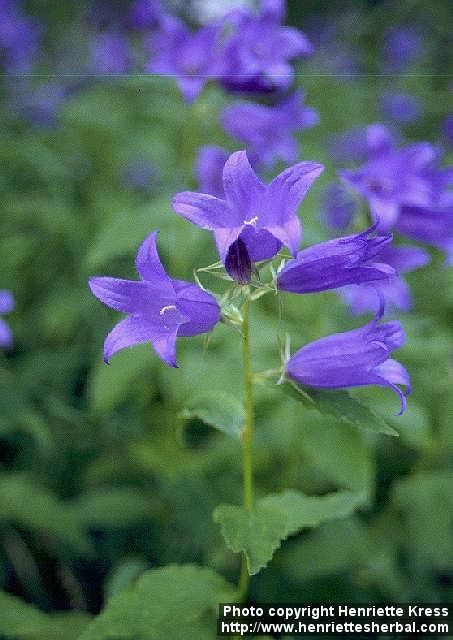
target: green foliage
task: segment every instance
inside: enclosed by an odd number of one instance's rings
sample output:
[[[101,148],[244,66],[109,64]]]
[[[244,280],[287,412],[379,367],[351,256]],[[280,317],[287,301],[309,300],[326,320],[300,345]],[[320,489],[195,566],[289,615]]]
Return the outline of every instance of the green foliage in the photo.
[[[374,411],[351,396],[347,391],[339,390],[305,389],[291,381],[289,385],[295,391],[291,393],[293,398],[297,399],[303,402],[307,408],[314,408],[322,414],[335,417],[338,421],[357,427],[376,432],[394,436],[398,436],[398,432],[389,425],[381,416],[377,415]]]
[[[154,569],[143,574],[134,586],[111,599],[106,608],[86,629],[79,640],[109,640],[113,638],[128,640],[166,640],[183,636],[186,640],[211,640],[215,626],[215,616],[219,602],[230,602],[235,600],[235,591],[224,579],[209,569],[190,565],[181,566],[174,565],[159,569]]]
[[[0,475],[0,522],[11,523],[26,529],[39,536],[49,538],[52,547],[61,542],[73,551],[84,555],[90,551],[90,543],[84,532],[80,521],[72,507],[56,499],[51,493],[40,487],[33,484],[27,476],[7,474]]]
[[[445,268],[442,253],[431,250],[432,264],[405,276],[413,293],[414,309],[400,316],[408,338],[396,357],[409,369],[413,387],[406,414],[397,417],[398,399],[387,389],[358,389],[353,392],[296,390],[288,385],[255,385],[254,475],[258,500],[250,515],[238,505],[242,491],[240,430],[244,421],[240,334],[220,323],[206,342],[203,336],[178,340],[178,369],[165,368],[148,343],[122,351],[106,366],[102,359],[103,337],[123,315],[104,308],[91,294],[86,281],[91,274],[136,278],[134,259],[138,245],[153,229],[160,229],[157,246],[171,276],[193,281],[193,270],[218,260],[212,234],[194,227],[173,212],[170,199],[178,191],[198,188],[193,173],[199,145],[216,144],[232,150],[239,146],[223,132],[218,120],[223,107],[237,99],[212,82],[189,108],[171,78],[135,76],[79,81],[60,75],[52,80],[71,89],[54,126],[40,128],[22,116],[9,99],[15,80],[2,83],[0,142],[2,148],[0,238],[1,252],[0,287],[13,290],[17,309],[4,317],[14,332],[14,348],[0,351],[0,587],[0,638],[33,640],[78,639],[89,616],[67,610],[104,611],[89,626],[86,638],[213,638],[216,602],[235,599],[235,592],[219,575],[236,584],[240,558],[224,545],[221,529],[231,549],[248,554],[251,570],[266,565],[281,545],[271,566],[254,578],[250,595],[258,601],[450,601],[452,597],[452,516],[453,422],[452,365],[453,269]],[[440,134],[450,95],[445,70],[451,67],[448,33],[452,3],[387,3],[354,3],[354,12],[338,12],[338,3],[326,3],[324,18],[334,24],[368,76],[339,77],[328,43],[301,65],[294,84],[306,92],[306,104],[320,112],[320,124],[300,134],[298,159],[325,163],[325,171],[300,208],[304,247],[331,236],[320,220],[322,190],[339,169],[330,148],[331,137],[355,126],[382,121],[379,105],[385,91],[407,91],[419,99],[424,113],[416,124],[399,127],[407,142],[429,140],[445,147],[445,165],[452,162],[452,150]],[[334,291],[317,295],[284,295],[282,325],[278,326],[277,297],[264,295],[251,308],[251,348],[254,373],[280,367],[278,331],[290,333],[294,351],[311,340],[365,323],[365,317],[352,318]],[[381,46],[389,27],[423,24],[424,51],[406,75],[381,75]],[[72,53],[74,38],[89,39],[85,19],[74,29],[66,4],[31,0],[22,4],[46,25],[44,47],[60,57],[58,34],[64,34],[63,50]],[[150,163],[156,175],[144,189],[128,184],[123,175],[130,164],[142,159]],[[321,3],[287,2],[290,22],[304,30]],[[209,566],[218,573],[191,566],[156,568],[175,563]],[[368,217],[364,207],[357,226],[364,229]],[[203,272],[202,281],[209,288],[215,279]],[[268,181],[281,167],[263,173]]]
[[[81,525],[87,528],[119,528],[142,522],[150,521],[150,504],[146,496],[130,488],[112,487],[105,489],[99,489],[88,494],[82,495],[73,506],[74,512]]]
[[[223,505],[217,507],[214,513],[214,520],[221,525],[223,535],[228,546],[235,552],[242,552],[246,554],[249,573],[252,575],[257,573],[268,564],[284,539],[302,529],[316,527],[328,520],[345,517],[363,504],[364,499],[362,495],[346,491],[319,497],[306,496],[299,492],[289,490],[281,494],[269,495],[259,500],[250,512],[242,507]]]
[[[212,395],[204,394],[191,400],[187,407],[182,411],[181,416],[186,419],[197,418],[201,420],[205,423],[235,438],[239,438],[245,418],[245,411],[242,403],[236,397],[223,393],[217,393]]]
[[[35,607],[19,599],[4,592],[0,592],[0,636],[6,640],[62,640],[76,640],[90,620],[90,616],[81,612],[58,613],[49,615],[42,612]]]

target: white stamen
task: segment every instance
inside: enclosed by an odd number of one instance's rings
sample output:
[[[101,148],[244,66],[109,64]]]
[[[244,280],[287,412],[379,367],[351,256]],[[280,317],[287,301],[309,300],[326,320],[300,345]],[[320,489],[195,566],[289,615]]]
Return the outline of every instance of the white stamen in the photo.
[[[257,221],[259,220],[258,216],[254,216],[249,220],[243,220],[243,224],[246,225],[248,225],[255,226]]]
[[[159,313],[162,317],[166,312],[171,311],[176,311],[176,306],[174,305],[168,305],[163,307],[162,307]]]

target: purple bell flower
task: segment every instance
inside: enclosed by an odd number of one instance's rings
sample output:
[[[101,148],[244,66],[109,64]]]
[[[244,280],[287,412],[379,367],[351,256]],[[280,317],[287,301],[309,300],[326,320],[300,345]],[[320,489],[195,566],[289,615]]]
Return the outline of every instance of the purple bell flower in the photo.
[[[126,318],[117,324],[107,336],[104,343],[104,362],[108,362],[113,354],[122,349],[140,343],[151,342],[157,355],[170,366],[177,367],[176,356],[176,338],[196,335],[210,331],[219,320],[220,310],[214,297],[197,286],[188,282],[172,279],[167,275],[161,263],[157,252],[156,241],[157,232],[153,232],[147,237],[138,250],[136,261],[136,269],[142,280],[132,281],[108,277],[93,277],[89,279],[89,285],[93,294],[106,305],[114,309],[129,314]]]
[[[405,93],[387,93],[382,96],[380,107],[384,117],[391,121],[403,124],[410,124],[417,120],[421,114],[421,107],[419,101],[412,95]]]
[[[234,11],[225,18],[225,26],[234,31],[228,41],[225,54],[226,67],[223,78],[223,82],[226,88],[235,91],[247,90],[262,91],[287,88],[291,83],[294,73],[289,61],[295,58],[313,53],[313,47],[305,35],[295,28],[282,26],[285,12],[285,0],[262,0],[260,13],[258,14],[243,10]]]
[[[386,263],[395,270],[395,274],[387,280],[378,281],[372,284],[364,284],[357,286],[346,286],[340,292],[341,297],[348,303],[351,313],[358,315],[369,312],[377,313],[383,299],[385,303],[385,309],[397,309],[408,312],[412,306],[412,298],[409,286],[401,275],[402,273],[414,271],[426,265],[430,260],[429,254],[421,248],[405,246],[385,246],[382,251],[378,254],[377,259]]]
[[[405,334],[399,321],[394,321],[378,324],[383,312],[383,306],[380,311],[370,323],[357,329],[343,333],[338,333],[316,340],[301,348],[286,364],[286,372],[289,377],[301,384],[317,388],[333,389],[373,385],[388,386],[399,395],[401,402],[400,415],[406,410],[406,397],[410,392],[410,380],[406,369],[397,361],[389,357],[392,351],[402,346],[405,341]],[[405,393],[396,385],[402,385],[408,388]]]
[[[194,174],[201,192],[209,194],[222,199],[224,196],[222,177],[223,168],[228,158],[228,152],[221,147],[213,145],[207,145],[199,148]]]
[[[10,291],[6,290],[0,290],[0,315],[8,313],[12,311],[14,307],[14,300],[13,296]],[[12,333],[9,327],[4,320],[0,316],[0,347],[4,348],[8,348],[12,345],[13,339]]]
[[[300,294],[318,292],[338,288],[348,284],[359,284],[378,281],[387,281],[396,271],[377,256],[392,240],[392,234],[380,235],[374,235],[376,224],[363,232],[317,244],[299,252],[295,259],[289,261],[278,275],[277,282],[279,289]]]
[[[145,69],[149,72],[175,77],[179,88],[186,102],[192,102],[197,98],[207,81],[218,76],[223,66],[222,47],[220,40],[220,25],[209,25],[201,28],[195,32],[191,32],[180,19],[170,16],[163,16],[159,31],[149,38],[149,47],[152,59]]]
[[[273,107],[252,103],[242,103],[234,104],[226,108],[221,117],[222,124],[227,133],[245,143],[248,149],[248,155],[253,165],[261,164],[269,167],[278,159],[288,163],[294,162],[298,156],[298,144],[294,137],[294,133],[316,125],[319,121],[319,116],[315,110],[304,106],[304,92],[297,91]]]
[[[451,181],[451,171],[437,168],[436,163],[439,157],[438,149],[433,145],[427,142],[421,142],[398,149],[393,147],[383,147],[370,156],[367,162],[357,169],[339,171],[339,175],[353,188],[368,200],[373,220],[379,220],[381,229],[388,229],[394,226],[397,222],[403,206],[430,206],[437,201],[441,192]]]
[[[323,166],[313,162],[302,162],[287,169],[274,178],[270,184],[266,185],[257,177],[249,162],[245,151],[237,151],[229,157],[223,169],[223,183],[225,198],[219,198],[205,193],[183,192],[176,194],[173,200],[173,207],[175,211],[199,227],[214,231],[217,245],[221,259],[225,262],[231,246],[239,238],[245,243],[250,261],[256,262],[274,257],[284,243],[295,256],[301,240],[301,225],[296,213],[298,207],[314,181],[323,172]]]
[[[130,68],[132,55],[127,37],[120,33],[110,32],[105,32],[100,34],[96,35],[91,44],[91,68],[95,73],[104,74],[120,74],[124,73]]]
[[[321,208],[321,218],[325,225],[331,229],[342,231],[347,228],[355,216],[357,209],[357,201],[352,197],[347,189],[340,183],[331,183],[324,191]]]

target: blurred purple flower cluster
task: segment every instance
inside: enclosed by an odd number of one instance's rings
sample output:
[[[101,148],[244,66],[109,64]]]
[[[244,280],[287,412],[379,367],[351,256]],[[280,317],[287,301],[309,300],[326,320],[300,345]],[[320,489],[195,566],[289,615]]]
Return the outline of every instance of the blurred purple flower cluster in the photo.
[[[304,34],[294,28],[282,26],[285,12],[285,0],[262,0],[260,11],[255,13],[244,9],[238,9],[228,12],[224,16],[193,32],[178,18],[169,15],[159,16],[159,29],[148,38],[148,48],[151,59],[146,68],[149,72],[173,76],[177,78],[178,85],[185,99],[190,102],[196,98],[208,80],[217,79],[229,91],[263,93],[287,89],[293,78],[292,60],[312,53],[312,46]]]
[[[42,34],[42,29],[40,24],[33,19],[23,13],[20,3],[16,0],[0,0],[0,54],[6,71],[12,73],[20,73],[29,72],[36,61],[36,57],[38,53]]]
[[[453,262],[453,167],[438,166],[443,155],[438,147],[428,142],[399,145],[393,132],[382,124],[375,124],[362,129],[353,130],[341,138],[336,147],[337,155],[347,161],[363,162],[359,167],[338,171],[344,185],[333,185],[328,207],[331,218],[350,223],[347,195],[343,195],[343,190],[349,188],[362,196],[367,202],[372,217],[382,231],[392,229],[406,238],[443,250],[447,257],[447,265]],[[352,313],[362,313],[379,308],[381,298],[385,299],[388,308],[396,308],[407,311],[412,305],[410,290],[400,274],[418,269],[429,262],[430,256],[423,249],[406,246],[399,246],[385,250],[381,256],[382,260],[394,267],[397,275],[384,282],[372,286],[348,287],[342,290],[342,296],[350,305]]]

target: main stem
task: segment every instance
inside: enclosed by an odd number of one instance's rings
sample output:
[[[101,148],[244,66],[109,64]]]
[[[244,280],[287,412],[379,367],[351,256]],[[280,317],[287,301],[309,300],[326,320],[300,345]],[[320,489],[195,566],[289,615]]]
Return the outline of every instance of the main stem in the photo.
[[[243,470],[243,500],[244,506],[247,510],[251,510],[253,506],[253,438],[254,416],[253,385],[253,377],[251,365],[249,331],[249,312],[250,302],[248,298],[243,307],[242,337],[243,357],[243,365],[245,398],[246,418],[242,434]],[[248,572],[245,553],[242,558],[241,575],[239,585],[239,594],[240,600],[244,600],[247,594],[250,576]]]

